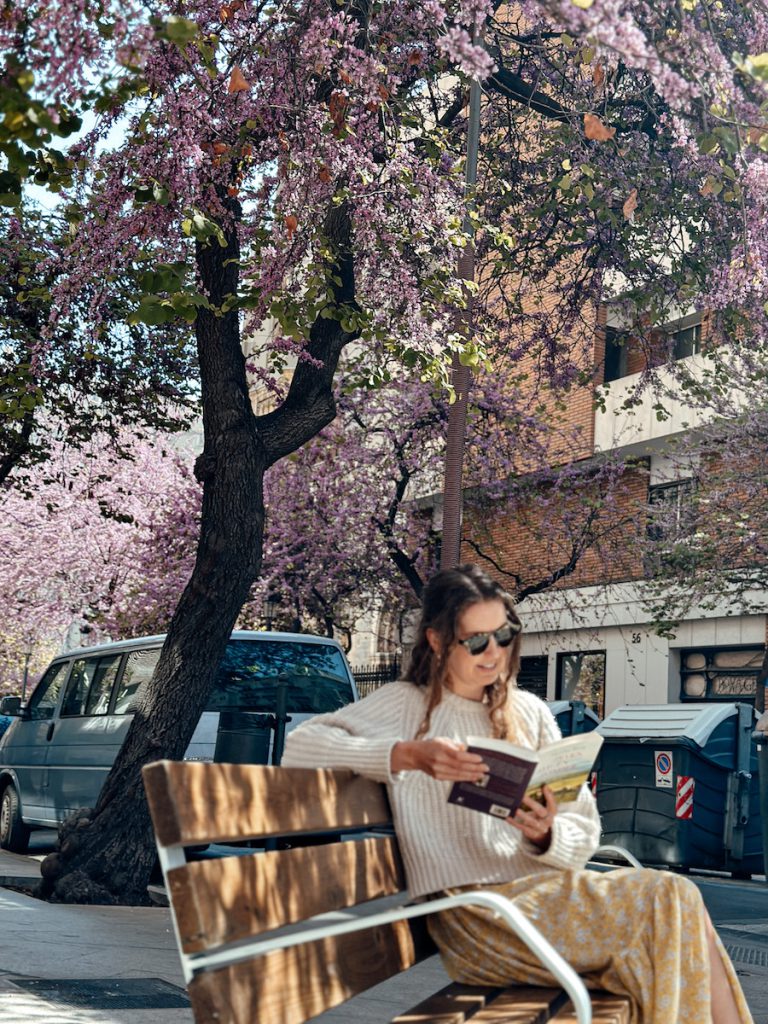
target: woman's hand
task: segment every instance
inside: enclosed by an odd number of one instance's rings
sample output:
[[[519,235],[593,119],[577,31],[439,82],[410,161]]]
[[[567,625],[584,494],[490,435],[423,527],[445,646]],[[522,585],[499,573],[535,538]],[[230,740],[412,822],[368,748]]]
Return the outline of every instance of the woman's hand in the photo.
[[[506,819],[510,824],[521,831],[523,835],[543,852],[547,850],[551,842],[551,831],[554,818],[559,810],[551,789],[546,785],[541,788],[545,799],[544,805],[529,797],[524,797],[522,804],[513,816]]]
[[[477,782],[484,777],[488,770],[480,755],[468,752],[465,744],[446,738],[438,738],[426,740],[400,741],[393,747],[391,757],[391,772],[407,770],[419,770],[438,780],[463,781]]]

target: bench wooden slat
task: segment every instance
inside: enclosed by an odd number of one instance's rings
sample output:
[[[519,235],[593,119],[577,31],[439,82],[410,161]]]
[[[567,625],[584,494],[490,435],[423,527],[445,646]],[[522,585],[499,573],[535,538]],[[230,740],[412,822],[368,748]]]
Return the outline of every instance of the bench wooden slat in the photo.
[[[468,1021],[501,1024],[537,1024],[550,1020],[550,1015],[567,1001],[567,996],[558,989],[548,989],[520,986],[509,992],[493,987],[467,986],[453,983],[407,1012],[394,1018],[391,1024],[464,1024]]]
[[[176,913],[181,945],[186,953],[196,953],[323,913],[348,908],[364,901],[401,892],[405,887],[404,871],[396,842],[392,836],[355,841],[191,862],[168,873],[168,889]]]
[[[474,1024],[545,1024],[552,1019],[557,1010],[567,1002],[567,996],[561,990],[522,986],[504,990],[483,1009],[471,1018]]]
[[[390,925],[316,941],[297,947],[274,951],[256,959],[196,975],[187,987],[196,1021],[208,1024],[254,1024],[258,1022],[273,1022],[281,1024],[300,1024],[406,969],[434,952],[434,947],[427,935],[425,923],[399,921]]]
[[[391,823],[391,816],[383,786],[349,772],[218,763],[164,761],[151,763],[143,769],[144,782],[158,840],[165,845],[195,845],[312,832],[364,828]]]
[[[198,1024],[253,1024],[258,1021],[301,1024],[412,966],[436,952],[424,917],[344,934],[238,961],[240,940],[379,897],[403,892],[405,881],[396,839],[392,836],[206,860],[168,868],[179,860],[169,847],[367,828],[392,823],[385,787],[347,772],[166,761],[145,767],[144,776],[152,816],[167,875],[168,891],[181,936],[181,949],[193,1011]],[[519,986],[503,989],[451,985],[394,1020],[393,1024],[527,1024],[575,1024],[576,1018],[565,992]],[[593,1024],[629,1024],[628,1000],[593,992]],[[203,969],[194,956],[232,942],[232,963],[216,969]]]
[[[605,993],[591,992],[593,1012],[593,1024],[629,1024],[630,1018],[630,1007],[628,999]],[[572,1004],[569,999],[566,1005],[552,1020],[558,1024],[576,1024],[577,1018]]]

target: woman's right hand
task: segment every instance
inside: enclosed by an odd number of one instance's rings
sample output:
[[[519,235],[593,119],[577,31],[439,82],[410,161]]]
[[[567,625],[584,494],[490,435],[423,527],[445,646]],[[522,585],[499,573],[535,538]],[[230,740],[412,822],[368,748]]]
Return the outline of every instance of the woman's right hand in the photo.
[[[427,740],[400,741],[393,746],[391,757],[391,769],[393,773],[405,770],[419,770],[438,780],[463,781],[476,782],[483,778],[489,769],[480,755],[468,752],[465,744],[446,738],[436,738]]]

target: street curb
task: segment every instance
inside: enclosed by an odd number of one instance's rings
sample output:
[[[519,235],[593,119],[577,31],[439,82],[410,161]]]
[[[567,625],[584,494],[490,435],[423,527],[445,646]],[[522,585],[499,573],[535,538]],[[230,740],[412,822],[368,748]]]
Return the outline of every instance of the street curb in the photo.
[[[41,879],[41,877],[32,875],[9,875],[5,874],[0,876],[0,888],[7,887],[16,888],[33,889]]]

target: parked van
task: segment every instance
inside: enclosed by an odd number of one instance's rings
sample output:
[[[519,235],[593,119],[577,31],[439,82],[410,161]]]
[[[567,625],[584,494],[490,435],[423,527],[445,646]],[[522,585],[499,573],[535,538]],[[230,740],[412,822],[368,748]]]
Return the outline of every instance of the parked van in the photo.
[[[55,827],[71,812],[82,807],[93,807],[130,727],[139,691],[152,677],[165,637],[155,636],[78,649],[56,656],[24,706],[13,696],[0,702],[0,711],[16,718],[0,740],[0,847],[17,852],[25,852],[31,828]],[[281,754],[284,732],[317,713],[335,710],[359,698],[341,646],[335,640],[310,635],[239,631],[231,634],[212,694],[188,746],[185,759],[230,762],[277,763]]]

